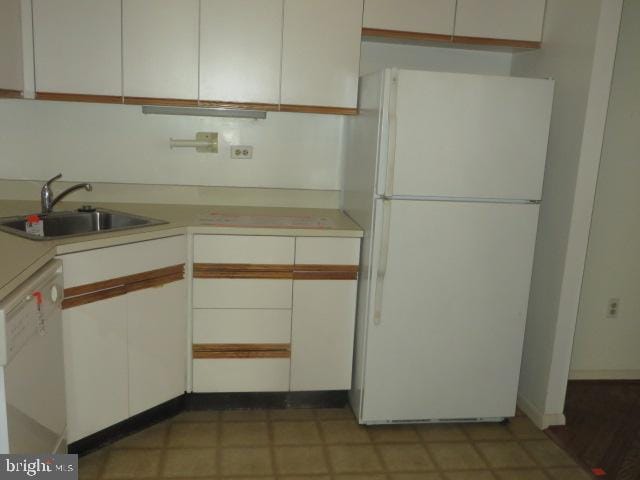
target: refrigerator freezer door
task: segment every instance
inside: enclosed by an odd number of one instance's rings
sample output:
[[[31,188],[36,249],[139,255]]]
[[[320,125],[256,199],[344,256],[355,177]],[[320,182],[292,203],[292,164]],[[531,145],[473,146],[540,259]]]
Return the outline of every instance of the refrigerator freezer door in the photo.
[[[390,148],[387,164],[383,171],[386,176],[379,184],[378,193],[391,196],[453,197],[538,200],[541,196],[553,94],[553,81],[537,79],[400,70],[395,72],[396,89],[390,100]]]
[[[508,417],[514,414],[538,212],[538,206],[533,204],[502,204],[459,202],[392,200],[388,209],[376,208],[389,214],[387,245],[378,250],[386,257],[375,264],[384,266],[384,275],[378,275],[372,290],[382,297],[369,312],[363,394],[360,418],[362,423]]]

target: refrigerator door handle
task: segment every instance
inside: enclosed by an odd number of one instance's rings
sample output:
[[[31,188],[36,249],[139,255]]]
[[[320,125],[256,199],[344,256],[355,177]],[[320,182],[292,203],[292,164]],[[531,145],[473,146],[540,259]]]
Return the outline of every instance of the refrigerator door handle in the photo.
[[[374,309],[373,322],[376,326],[381,324],[382,306],[384,282],[388,264],[389,241],[390,233],[390,217],[391,201],[387,199],[382,200],[383,212],[383,217],[381,237],[380,257],[377,270],[377,276],[375,292]]]

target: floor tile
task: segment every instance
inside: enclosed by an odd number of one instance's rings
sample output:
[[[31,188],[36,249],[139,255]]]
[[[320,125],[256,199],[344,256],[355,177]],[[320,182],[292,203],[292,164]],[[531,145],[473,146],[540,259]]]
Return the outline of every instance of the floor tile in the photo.
[[[275,447],[274,451],[275,455],[277,472],[283,474],[321,474],[328,473],[329,470],[327,465],[322,447],[303,446],[301,447]]]
[[[542,470],[536,470],[499,470],[494,472],[499,480],[548,480],[548,478]]]
[[[269,419],[274,421],[283,420],[287,421],[302,420],[311,420],[315,418],[315,413],[313,409],[307,408],[292,408],[288,409],[279,409],[269,410],[268,415]]]
[[[167,450],[162,473],[164,477],[178,478],[183,477],[209,477],[216,474],[217,460],[216,449],[212,448],[196,448],[188,449],[171,449]]]
[[[420,440],[414,426],[404,425],[393,426],[373,426],[369,427],[369,434],[374,442],[388,443],[397,442],[415,442]]]
[[[471,440],[508,440],[513,438],[513,436],[507,425],[504,425],[492,423],[477,423],[473,424],[466,424],[463,428]]]
[[[322,420],[320,425],[325,441],[330,444],[333,443],[370,443],[369,428],[359,425],[352,420]]]
[[[331,480],[331,477],[327,475],[295,475],[291,476],[287,475],[285,476],[279,476],[277,480]],[[242,480],[234,478],[233,480]],[[258,480],[263,480],[261,479],[255,479]],[[386,479],[381,479],[384,480]]]
[[[221,446],[255,446],[266,445],[269,443],[268,428],[266,422],[225,422],[220,425],[221,433]]]
[[[110,451],[104,467],[102,478],[109,479],[127,479],[150,478],[154,477],[158,474],[162,450],[124,449],[118,449]]]
[[[271,425],[275,445],[294,445],[317,444],[321,443],[321,439],[319,431],[315,421],[289,421],[285,422],[273,422]]]
[[[315,411],[317,418],[322,419],[354,419],[355,417],[349,406],[342,408],[337,408],[317,409]]]
[[[257,447],[258,448],[222,448],[220,456],[220,471],[222,475],[265,475],[273,473],[273,467],[271,459],[270,449]]]
[[[334,471],[338,473],[350,473],[373,472],[377,472],[382,470],[382,466],[376,452],[372,446],[366,446],[362,445],[354,446],[345,446],[332,446],[328,447],[329,457]]]
[[[176,416],[171,419],[172,422],[181,422],[185,421],[192,422],[202,422],[215,421],[219,420],[221,411],[209,410],[191,410],[182,412]]]
[[[425,447],[421,444],[385,444],[377,446],[384,464],[389,471],[417,471],[434,470],[435,466],[428,454]]]
[[[443,477],[439,473],[433,472],[422,472],[418,473],[394,473],[390,475],[391,480],[443,480]]]
[[[442,469],[447,470],[481,469],[487,467],[485,463],[479,455],[471,445],[466,443],[428,443],[427,447],[435,461]]]
[[[202,422],[198,423],[192,422],[185,422],[183,423],[173,423],[170,428],[169,432],[168,443],[168,447],[194,447],[203,448],[217,445],[217,423]]]
[[[164,422],[131,435],[120,440],[113,444],[113,448],[162,448],[164,445],[167,437],[169,426],[169,422]]]
[[[468,439],[462,430],[458,425],[450,424],[428,424],[426,425],[419,425],[416,429],[418,434],[425,442],[452,441],[464,441]]]
[[[553,468],[548,470],[549,475],[555,480],[588,480],[592,478],[592,476],[582,469],[578,467],[572,468]]]
[[[522,447],[516,442],[479,442],[475,445],[488,461],[491,467],[496,468],[521,467],[534,467],[536,464]]]
[[[508,427],[514,436],[520,439],[545,439],[547,438],[546,434],[535,426],[528,417],[524,416],[519,417],[515,417],[510,420]]]
[[[491,471],[485,470],[479,471],[453,472],[446,472],[444,473],[446,480],[495,480],[495,478]]]
[[[542,440],[538,441],[526,441],[522,443],[525,448],[541,465],[546,467],[575,466],[576,464],[571,457],[550,440]]]
[[[339,475],[335,475],[333,480],[387,480],[386,475],[382,474],[343,474]],[[306,477],[306,480],[315,480],[315,477]]]
[[[79,479],[83,480],[96,479],[106,459],[108,453],[107,449],[103,449],[85,456],[79,458],[78,464],[79,472]]]
[[[263,421],[267,419],[267,414],[266,410],[229,410],[221,412],[221,421]]]

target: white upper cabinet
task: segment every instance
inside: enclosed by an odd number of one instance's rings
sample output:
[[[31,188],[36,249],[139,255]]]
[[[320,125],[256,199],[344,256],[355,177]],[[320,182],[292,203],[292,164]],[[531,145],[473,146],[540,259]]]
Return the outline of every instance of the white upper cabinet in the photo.
[[[22,37],[20,0],[3,0],[0,4],[0,90],[14,90],[19,91],[23,90]]]
[[[455,36],[464,36],[530,41],[541,42],[546,0],[458,0],[455,25]]]
[[[375,29],[434,34],[443,35],[452,35],[455,15],[455,0],[365,0],[363,27]]]
[[[198,0],[123,0],[123,47],[124,95],[130,97],[146,97],[170,99],[185,99],[198,100],[198,27],[199,11]]]
[[[122,96],[121,42],[121,0],[33,0],[33,12],[36,90],[42,92],[67,93],[114,96]]]
[[[279,104],[280,98],[283,0],[202,0],[201,5],[200,76],[200,98],[205,101]]]
[[[321,106],[343,108],[356,108],[358,83],[363,0],[285,0],[284,17],[281,101],[283,105]]]

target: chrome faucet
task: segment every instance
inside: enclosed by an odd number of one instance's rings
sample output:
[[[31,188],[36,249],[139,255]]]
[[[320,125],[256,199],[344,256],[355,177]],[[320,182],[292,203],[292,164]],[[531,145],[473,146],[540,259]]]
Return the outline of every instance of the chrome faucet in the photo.
[[[41,189],[41,210],[43,215],[46,215],[52,212],[54,206],[61,200],[69,194],[76,190],[83,188],[87,191],[92,191],[92,185],[88,183],[83,183],[77,184],[65,190],[56,197],[55,198],[51,188],[51,184],[62,177],[61,173],[46,182]]]

